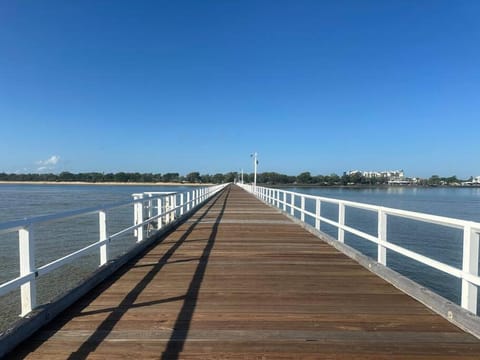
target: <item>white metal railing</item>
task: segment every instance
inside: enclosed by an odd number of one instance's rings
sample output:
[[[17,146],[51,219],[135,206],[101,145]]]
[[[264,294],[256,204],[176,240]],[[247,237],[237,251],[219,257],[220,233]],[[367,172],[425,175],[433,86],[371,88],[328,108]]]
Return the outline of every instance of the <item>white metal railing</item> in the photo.
[[[474,314],[477,314],[478,290],[480,283],[480,277],[478,276],[479,258],[480,223],[440,216],[373,205],[304,194],[283,190],[243,184],[237,184],[252,193],[261,200],[294,216],[296,211],[300,213],[300,220],[305,222],[305,216],[311,217],[314,221],[315,228],[320,231],[320,223],[324,222],[337,228],[338,232],[337,237],[338,242],[344,242],[346,232],[347,232],[377,244],[377,262],[387,267],[387,249],[453,276],[461,280],[461,306]],[[387,233],[388,220],[389,216],[393,216],[463,230],[463,245],[462,268],[458,268],[420,254],[395,244],[388,242]],[[349,207],[371,211],[377,214],[377,237],[369,234],[345,224],[345,210]],[[321,216],[321,205],[324,202],[338,205],[338,222]],[[305,205],[305,199],[312,199],[315,204],[315,212],[307,211]],[[300,206],[295,205],[299,202]]]
[[[0,284],[0,297],[20,287],[21,303],[21,317],[25,316],[36,308],[36,279],[62,266],[73,262],[79,258],[90,253],[94,250],[99,249],[100,259],[99,267],[105,265],[109,260],[109,244],[117,237],[133,231],[137,239],[137,243],[144,240],[144,230],[147,230],[147,235],[159,230],[165,225],[173,221],[177,217],[185,214],[224,188],[227,184],[196,189],[183,193],[150,193],[134,194],[134,200],[126,201],[103,206],[64,212],[56,214],[33,217],[0,224],[0,234],[18,232],[20,276]],[[99,240],[67,255],[56,259],[40,267],[35,267],[35,225],[62,219],[68,219],[98,213],[99,229]],[[134,205],[134,224],[110,235],[107,234],[107,215],[106,211],[115,208]]]

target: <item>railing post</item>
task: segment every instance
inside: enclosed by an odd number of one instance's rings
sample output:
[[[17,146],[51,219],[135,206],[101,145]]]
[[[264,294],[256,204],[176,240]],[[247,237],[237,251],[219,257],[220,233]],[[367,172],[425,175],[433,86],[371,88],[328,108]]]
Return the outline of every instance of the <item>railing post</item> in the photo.
[[[134,198],[136,201],[134,204],[134,225],[137,225],[143,222],[143,194],[134,194]],[[143,226],[142,226],[135,229],[135,234],[137,238],[137,242],[141,242],[143,239]]]
[[[153,214],[152,209],[152,207],[153,203],[151,199],[149,199],[147,203],[148,205],[148,218],[151,218]],[[148,197],[151,198],[152,198],[152,194],[148,194]]]
[[[20,276],[24,276],[35,272],[35,257],[33,227],[31,226],[28,228],[23,228],[19,230],[19,249],[20,271]],[[36,280],[34,279],[20,286],[21,296],[21,316],[23,317],[32,311],[36,306]]]
[[[315,228],[318,230],[320,230],[320,225],[321,225],[320,221],[321,211],[321,202],[319,198],[316,198],[315,207],[316,208],[315,213]]]
[[[99,241],[103,241],[103,240],[107,239],[107,222],[106,213],[104,210],[100,210],[102,211],[99,211]],[[104,265],[108,262],[109,256],[109,248],[108,240],[107,242],[100,246],[100,266]]]
[[[169,211],[170,209],[169,216],[169,223],[173,221],[174,219],[174,212],[170,210],[173,210],[174,208],[174,199],[175,199],[174,195],[170,195],[169,198]]]
[[[290,205],[290,212],[291,216],[295,216],[294,215],[295,208],[294,210],[295,202],[295,195],[292,191],[290,194],[291,194]]]
[[[342,227],[345,225],[345,207],[344,203],[340,202],[339,201],[338,208],[339,208],[338,221],[339,225],[338,230],[338,241],[343,243],[344,241],[344,231]]]
[[[277,189],[276,192],[277,208],[280,208],[280,190]]]
[[[462,269],[464,273],[477,276],[478,275],[479,253],[479,238],[480,234],[474,231],[470,225],[466,225],[464,228],[463,243],[463,260]],[[466,279],[462,277],[462,285],[461,306],[471,312],[475,314],[477,313],[477,305],[478,291],[477,286],[471,283]]]
[[[180,195],[180,201],[181,205],[180,210],[180,215],[182,216],[184,213],[184,195],[182,192]]]
[[[159,215],[163,213],[164,212],[163,205],[163,198],[160,196],[157,200],[157,205],[158,211],[157,215]],[[161,229],[163,225],[164,218],[163,214],[162,216],[158,217],[157,224],[157,229]]]
[[[384,210],[380,209],[378,211],[378,238],[379,242],[385,241],[386,243],[387,239],[387,215]],[[378,245],[377,258],[377,262],[381,264],[386,266],[387,260],[387,250],[383,245],[379,244]]]
[[[282,191],[283,195],[283,211],[286,211],[286,191]]]
[[[172,221],[174,221],[176,217],[178,209],[177,211],[176,207],[177,209],[177,194],[173,194],[172,196],[173,204],[172,209],[176,209],[171,213],[172,215]]]
[[[303,223],[305,220],[305,197],[303,196],[301,196],[301,214],[300,218]]]
[[[187,212],[190,211],[190,207],[191,195],[189,190],[187,193]]]

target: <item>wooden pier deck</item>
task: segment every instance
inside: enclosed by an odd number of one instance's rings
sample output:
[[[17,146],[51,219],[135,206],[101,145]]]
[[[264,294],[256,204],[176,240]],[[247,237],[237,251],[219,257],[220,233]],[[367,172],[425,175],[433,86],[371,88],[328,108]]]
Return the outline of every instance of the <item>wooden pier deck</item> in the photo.
[[[480,359],[480,341],[459,329],[317,238],[284,216],[236,186],[231,186],[212,199],[189,219],[141,257],[131,262],[109,281],[97,288],[11,353],[10,358],[53,359],[118,358],[215,359]]]

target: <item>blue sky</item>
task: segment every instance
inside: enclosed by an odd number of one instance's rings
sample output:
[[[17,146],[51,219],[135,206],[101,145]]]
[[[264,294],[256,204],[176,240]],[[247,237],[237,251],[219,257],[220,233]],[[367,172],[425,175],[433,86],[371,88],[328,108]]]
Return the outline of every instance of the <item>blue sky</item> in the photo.
[[[274,171],[291,174],[310,171],[314,174],[342,173],[352,169],[373,170],[404,169],[409,176],[452,175],[463,177],[480,174],[480,1],[301,1],[228,1],[0,1],[0,172],[73,171],[203,172],[252,171],[251,152],[259,152],[259,171]]]

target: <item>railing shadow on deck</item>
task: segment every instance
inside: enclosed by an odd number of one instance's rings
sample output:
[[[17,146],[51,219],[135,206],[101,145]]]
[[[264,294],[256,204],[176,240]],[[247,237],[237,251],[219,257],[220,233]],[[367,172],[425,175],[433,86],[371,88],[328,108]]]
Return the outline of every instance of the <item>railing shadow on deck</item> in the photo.
[[[185,296],[184,302],[174,325],[172,334],[166,347],[165,351],[162,355],[162,359],[178,359],[181,352],[182,352],[189,330],[193,314],[197,303],[200,286],[203,280],[209,259],[210,254],[213,248],[216,238],[220,221],[224,214],[230,190],[230,188],[227,188],[222,207],[213,225],[211,233],[201,256],[198,264]]]
[[[53,331],[52,335],[48,336],[37,343],[34,349],[30,348],[27,353],[18,348],[13,358],[23,358],[47,341],[58,330],[74,318],[92,314],[110,312],[90,337],[82,343],[78,350],[72,353],[68,359],[85,359],[93,352],[111,332],[115,326],[129,309],[183,300],[184,302],[175,323],[174,330],[167,344],[166,351],[162,354],[162,358],[177,359],[183,348],[184,342],[188,333],[193,313],[196,306],[199,291],[206,269],[210,253],[214,244],[220,220],[223,216],[230,190],[228,186],[224,192],[220,192],[204,211],[170,248],[153,267],[124,298],[117,307],[92,311],[87,313],[81,312],[93,301],[127,272],[136,265],[129,263],[111,278],[98,286],[82,300],[84,304],[79,307],[73,304],[75,310],[67,315],[63,314],[59,316],[61,320],[54,325],[50,324],[48,329]],[[140,294],[168,262],[168,261],[221,198],[226,192],[221,210],[215,222],[202,254],[199,258],[199,262],[185,295],[141,303],[133,304]],[[144,251],[137,259],[149,252],[155,245]],[[192,261],[196,259],[188,259]]]

